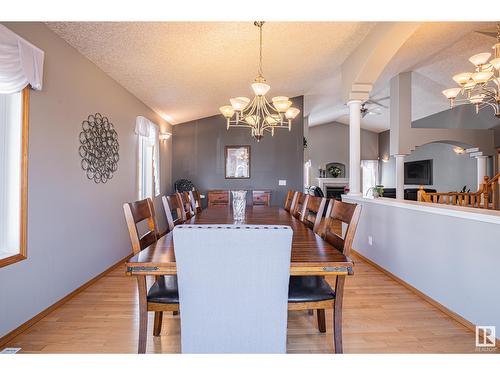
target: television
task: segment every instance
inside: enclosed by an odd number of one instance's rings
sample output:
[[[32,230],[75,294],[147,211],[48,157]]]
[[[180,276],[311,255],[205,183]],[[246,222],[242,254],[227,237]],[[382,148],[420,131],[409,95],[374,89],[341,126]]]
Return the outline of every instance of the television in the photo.
[[[432,185],[433,181],[433,176],[432,159],[427,160],[423,160],[410,162],[404,162],[404,185]]]

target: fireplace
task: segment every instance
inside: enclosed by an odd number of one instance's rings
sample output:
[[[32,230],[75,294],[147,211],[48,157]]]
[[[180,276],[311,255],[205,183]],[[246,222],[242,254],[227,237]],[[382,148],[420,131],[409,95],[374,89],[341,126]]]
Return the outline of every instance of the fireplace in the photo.
[[[326,196],[328,199],[333,198],[339,200],[341,200],[341,195],[344,194],[344,187],[336,186],[326,186]]]

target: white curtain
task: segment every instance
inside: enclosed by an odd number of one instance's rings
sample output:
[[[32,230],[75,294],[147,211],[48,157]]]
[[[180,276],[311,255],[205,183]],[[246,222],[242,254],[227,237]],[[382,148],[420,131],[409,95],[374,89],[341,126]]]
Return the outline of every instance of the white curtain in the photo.
[[[362,174],[362,186],[363,196],[367,196],[369,189],[373,187],[378,184],[378,160],[361,160]]]
[[[142,116],[137,116],[136,121],[135,132],[138,136],[138,162],[137,166],[138,174],[138,193],[139,199],[143,199],[147,197],[153,197],[160,194],[160,170],[159,166],[160,162],[159,145],[159,126]]]
[[[0,25],[0,94],[12,94],[20,91],[29,84],[34,90],[42,90],[43,72],[44,52],[23,39],[3,25]]]

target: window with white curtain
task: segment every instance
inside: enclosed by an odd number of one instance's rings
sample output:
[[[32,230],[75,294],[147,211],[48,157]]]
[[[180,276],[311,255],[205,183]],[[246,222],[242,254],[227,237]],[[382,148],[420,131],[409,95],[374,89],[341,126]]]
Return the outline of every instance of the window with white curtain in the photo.
[[[0,267],[25,259],[27,255],[27,196],[28,174],[27,175],[29,108],[30,90],[42,90],[44,52],[19,36],[3,25],[0,25],[0,192]]]
[[[138,195],[139,199],[152,198],[160,194],[160,165],[159,142],[159,127],[149,120],[139,115],[136,120],[136,133],[138,136]]]
[[[372,193],[368,190],[378,184],[378,160],[361,160],[362,174],[362,188],[363,196],[367,196]]]

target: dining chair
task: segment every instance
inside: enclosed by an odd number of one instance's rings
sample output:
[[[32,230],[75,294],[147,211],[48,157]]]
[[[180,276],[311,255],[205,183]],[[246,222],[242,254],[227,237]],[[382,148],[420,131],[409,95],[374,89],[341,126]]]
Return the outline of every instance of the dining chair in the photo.
[[[296,218],[300,220],[302,220],[301,216],[304,208],[307,204],[307,201],[310,196],[307,194],[301,192],[297,192],[295,200],[295,202],[292,207],[291,212],[292,215]]]
[[[175,228],[173,233],[181,310],[181,353],[286,353],[287,314],[287,298],[290,268],[292,233],[291,227],[274,225],[267,226],[251,225],[180,225]]]
[[[320,332],[326,332],[325,309],[333,308],[333,324],[335,353],[343,353],[342,334],[342,308],[345,280],[345,276],[336,276],[335,288],[333,289],[328,283],[323,276],[291,276],[289,288],[289,310],[309,310],[313,309],[317,310],[318,328]],[[361,212],[361,206],[357,205],[330,199],[322,232],[324,239],[347,257],[350,255],[353,240],[355,235]],[[339,226],[338,221],[347,225],[344,238],[339,231]]]
[[[194,190],[189,192],[191,196],[192,208],[193,212],[196,214],[201,213],[202,211],[202,204],[200,192],[198,190]]]
[[[296,196],[297,192],[290,190],[287,194],[284,205],[284,209],[288,212],[290,212],[291,208],[293,205],[294,200]]]
[[[166,216],[169,231],[173,230],[175,225],[181,224],[185,222],[186,220],[185,212],[183,208],[182,202],[178,194],[174,194],[167,196],[162,196],[162,202]],[[175,215],[175,220],[174,217],[174,213]]]
[[[184,212],[185,219],[187,220],[191,219],[194,215],[193,204],[191,200],[191,196],[189,192],[185,191],[183,192],[179,192],[177,193],[182,204],[182,208]]]
[[[134,255],[157,241],[159,237],[156,223],[154,206],[151,198],[124,204],[123,208]],[[148,311],[154,311],[154,323],[153,332],[154,336],[160,336],[163,315],[163,311],[179,312],[177,280],[177,276],[158,276],[149,290],[147,294],[147,306],[146,315]],[[138,225],[146,220],[148,230],[145,234],[141,235],[139,233]]]
[[[316,233],[320,232],[319,231],[320,225],[324,211],[326,203],[326,198],[324,198],[313,196],[308,196],[307,201],[302,210],[301,217],[302,222]]]

